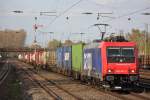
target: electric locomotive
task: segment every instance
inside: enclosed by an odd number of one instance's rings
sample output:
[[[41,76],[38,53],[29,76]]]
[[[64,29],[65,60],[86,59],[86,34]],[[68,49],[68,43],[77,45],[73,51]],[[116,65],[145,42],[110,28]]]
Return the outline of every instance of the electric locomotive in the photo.
[[[138,62],[138,57],[137,53],[136,44],[133,42],[104,42],[102,43],[100,48],[101,48],[103,53],[102,53],[103,73],[103,77],[106,82],[112,87],[116,88],[129,88],[133,87],[136,82],[137,84],[138,79],[139,79]]]
[[[138,55],[136,45],[136,43],[132,42],[122,41],[124,42],[120,42],[114,41],[116,42],[111,42],[101,41],[103,42],[89,44],[84,47],[84,62],[83,69],[81,74],[84,76],[88,76],[88,78],[92,78],[93,81],[93,78],[95,82],[98,78],[104,87],[109,87],[113,89],[132,89],[132,87],[134,87],[136,83],[138,83],[139,78],[138,59]]]

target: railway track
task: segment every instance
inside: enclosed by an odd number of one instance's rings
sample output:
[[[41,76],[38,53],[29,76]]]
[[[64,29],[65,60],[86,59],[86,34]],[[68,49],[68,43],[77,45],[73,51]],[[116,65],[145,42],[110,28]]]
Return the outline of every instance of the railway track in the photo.
[[[112,91],[114,92],[110,91],[99,90],[105,93],[116,97],[121,99],[122,100],[128,100],[126,99],[131,100],[135,100],[135,98],[139,98],[136,100],[149,100],[150,98],[143,96],[133,92],[128,93],[128,95],[123,95],[126,93],[120,94],[120,91],[119,93],[117,92]],[[54,85],[58,87],[56,88],[58,88],[66,92],[70,95],[76,98],[76,100],[82,100],[82,98],[80,98],[74,95],[66,90],[65,90],[54,82],[49,80],[50,79],[43,77],[45,76],[40,75],[40,77],[41,77],[48,81]],[[37,75],[38,73],[36,71],[32,70],[32,72],[36,73]]]
[[[98,87],[94,87],[95,88],[107,94],[113,95],[111,95],[121,99],[121,100],[150,100],[150,97],[148,97],[148,94],[146,94],[147,96],[143,96],[143,95],[141,95],[141,93],[135,93],[135,92],[131,92],[131,91],[122,91],[122,90],[117,90],[115,91],[115,90],[105,90],[101,88],[98,88]],[[88,86],[91,86],[91,85],[88,85]],[[93,87],[93,86],[92,87]]]
[[[101,91],[99,88],[100,91],[106,94],[108,94],[116,97],[122,100],[128,100],[126,99],[131,100],[135,100],[136,97],[136,100],[149,100],[150,98],[147,97],[133,92],[131,92],[126,95],[124,94],[126,93],[121,94],[117,92],[107,91],[105,91],[101,89]],[[44,77],[45,76],[39,75],[44,78],[48,81],[50,80]],[[52,81],[51,80],[52,84],[55,84],[56,86],[56,83]],[[62,88],[58,86],[58,87],[62,89]],[[78,99],[76,100],[81,100],[79,99]],[[35,73],[36,73],[36,72],[35,71]],[[92,88],[93,88],[93,87],[92,86]],[[65,91],[66,93],[66,90]],[[121,90],[121,92],[122,92],[122,91]]]
[[[122,93],[117,93],[117,94],[122,96],[123,97],[127,99],[125,100],[149,100],[150,98],[147,96],[143,96],[142,94],[131,92],[127,93],[129,92],[125,93],[126,92]]]
[[[47,77],[46,77],[49,73],[50,72],[46,72],[40,73],[39,71],[39,73],[34,70],[30,68],[26,68],[28,69],[23,71],[26,71],[26,74],[28,74],[29,78],[37,84],[50,95],[54,99],[60,100],[64,100],[65,97],[65,100],[68,96],[70,100],[70,98],[74,100],[88,100],[86,99],[81,96],[78,96],[80,95],[74,93],[74,92],[70,91],[70,88],[67,89],[64,85],[64,83],[65,83],[67,87],[67,84],[62,80],[61,79],[56,81],[57,80],[50,79]],[[141,93],[137,93],[131,92],[126,94],[126,93],[119,92],[113,91],[105,91],[98,88],[96,89],[94,88],[94,90],[98,90],[100,92],[101,92],[107,96],[107,98],[115,97],[122,100],[149,100],[150,98],[146,96],[141,95]],[[93,86],[91,85],[87,85],[87,90],[82,90],[82,91],[88,91],[88,90],[91,91],[89,89],[93,88]],[[40,80],[35,78],[35,77],[32,76],[37,76],[41,78]],[[89,92],[89,97],[92,93],[93,92]],[[23,64],[25,65],[20,65],[26,67],[27,67],[27,65]],[[55,75],[55,77],[60,77],[56,75]],[[79,89],[75,90],[76,92]],[[80,89],[79,91],[81,92],[82,94],[81,90]],[[80,83],[79,83],[80,85],[82,84]],[[61,92],[61,93],[59,92],[60,90]],[[101,95],[101,94],[102,93],[98,94]],[[77,83],[72,83],[75,84]],[[55,74],[57,74],[56,72]],[[41,80],[42,78],[42,82]],[[70,84],[72,84],[71,82]],[[54,88],[55,86],[55,90]],[[102,98],[101,100],[103,100]],[[105,100],[107,100],[106,98]],[[85,84],[84,85],[85,87]]]
[[[31,69],[30,70],[36,74],[37,74],[42,78],[48,82],[52,84],[56,87],[69,95],[78,100],[83,100],[83,99],[71,93],[65,89],[56,84],[54,81],[50,80],[47,78],[39,74],[35,71]],[[55,92],[55,94],[56,94],[56,93]]]
[[[26,71],[24,69],[24,71],[29,77],[29,79],[37,84],[47,93],[54,99],[58,100],[62,100],[62,98],[54,92],[53,93],[53,89],[52,91],[51,89],[47,87],[47,85],[42,82],[41,82],[34,78],[32,74],[29,72],[28,71],[30,70]]]
[[[150,98],[136,93],[133,92],[129,93],[133,96],[138,97],[140,99],[146,100],[150,100]]]
[[[90,99],[97,100],[106,100],[111,98],[111,100],[124,100],[117,97],[114,97],[114,96],[107,93],[104,93],[98,90],[87,86],[82,84],[78,81],[72,80],[71,78],[71,80],[63,76],[59,74],[55,73],[52,72],[51,75],[53,74],[55,77],[55,79],[52,79],[47,78],[50,77],[51,76],[45,75],[50,73],[48,72],[47,72],[39,73],[32,69],[28,68],[25,68],[27,69],[22,71],[26,73],[30,79],[30,80],[39,85],[45,92],[49,94],[49,96],[56,100],[92,100]],[[27,67],[24,63],[23,65],[19,65],[22,66]],[[38,76],[38,79],[36,79],[36,76]],[[53,75],[51,78],[53,77],[54,78]],[[42,74],[44,73],[45,73],[46,74]],[[49,76],[47,77],[45,76]]]
[[[29,68],[27,69],[29,70],[24,70],[25,73],[29,76],[30,80],[35,82],[36,83],[47,93],[52,97],[54,98],[52,99],[58,100],[62,100],[64,99],[60,96],[59,95],[61,94],[56,94],[58,93],[54,92],[54,90],[52,90],[49,86],[49,84],[51,84],[61,91],[63,91],[60,93],[65,93],[62,95],[66,96],[65,95],[71,96],[68,98],[73,98],[75,100],[83,100],[83,99],[75,95],[64,89],[58,85],[53,81],[50,80],[39,74],[35,71]],[[44,83],[42,80],[42,82],[37,80],[34,76],[33,78],[34,75],[30,73],[35,73],[33,74],[40,76],[43,80],[44,78]]]
[[[0,85],[2,85],[2,84],[9,74],[11,69],[10,65],[8,60],[7,60],[0,71]]]
[[[141,69],[140,72],[140,79],[139,86],[145,89],[150,91],[150,70],[145,70]]]
[[[146,90],[150,91],[150,79],[142,78],[141,77],[138,85],[138,86],[144,89],[145,90]]]

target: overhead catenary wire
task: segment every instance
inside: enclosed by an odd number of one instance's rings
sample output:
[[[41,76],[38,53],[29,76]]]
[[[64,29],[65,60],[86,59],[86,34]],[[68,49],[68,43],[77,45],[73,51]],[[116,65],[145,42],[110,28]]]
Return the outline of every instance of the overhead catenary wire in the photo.
[[[66,13],[70,10],[81,2],[85,0],[79,0],[79,1],[75,3],[69,7],[57,16],[48,24],[51,25],[60,17]]]
[[[105,21],[106,22],[112,21],[118,19],[129,16],[133,15],[146,10],[150,9],[150,7],[145,7],[147,8],[140,9],[126,14],[121,15],[115,18]]]
[[[148,9],[150,9],[150,7],[147,7],[139,10],[137,10],[133,12],[131,12],[127,14],[122,15],[117,17],[118,18],[129,16],[140,12],[144,11]]]
[[[112,19],[106,21],[104,22],[109,22],[115,20],[125,17],[133,15],[146,10],[150,9],[150,7],[145,7],[147,8],[140,9],[126,14],[121,15],[117,17],[115,17]],[[91,28],[92,27],[94,26],[92,25],[90,25],[87,29]]]
[[[110,18],[112,18],[103,22],[107,22],[119,19],[125,17],[133,15],[146,10],[150,9],[150,7],[145,7],[147,8],[140,9],[129,13],[118,16],[114,17],[108,16]],[[114,8],[115,7],[108,6],[105,4],[100,4],[96,2],[91,0],[87,0],[87,1],[92,3],[98,6],[107,6],[107,8],[110,7],[110,8]],[[91,26],[87,27],[87,29],[91,29],[89,28],[93,27],[93,25],[89,25]],[[103,17],[102,15],[101,17]]]

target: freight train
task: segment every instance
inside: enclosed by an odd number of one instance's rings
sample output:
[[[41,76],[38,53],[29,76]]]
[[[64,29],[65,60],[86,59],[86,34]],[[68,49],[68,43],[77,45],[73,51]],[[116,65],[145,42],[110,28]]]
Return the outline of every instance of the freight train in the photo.
[[[108,87],[112,89],[132,89],[133,86],[138,83],[139,78],[138,59],[138,54],[136,46],[137,45],[133,42],[107,42],[103,41],[103,42],[85,44],[81,43],[77,44],[74,44],[70,46],[66,46],[60,47],[56,49],[51,50],[39,51],[38,50],[30,52],[25,52],[19,55],[19,59],[25,62],[32,64],[37,67],[34,68],[43,68],[48,69],[48,68],[56,72],[61,73],[68,76],[71,76],[76,79],[80,79],[80,80],[85,82],[89,82],[92,84],[96,84],[104,87]]]

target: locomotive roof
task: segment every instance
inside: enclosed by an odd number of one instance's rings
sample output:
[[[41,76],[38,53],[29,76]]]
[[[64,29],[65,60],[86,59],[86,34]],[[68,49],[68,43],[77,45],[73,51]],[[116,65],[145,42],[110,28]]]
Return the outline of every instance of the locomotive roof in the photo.
[[[97,48],[98,48],[105,45],[106,46],[136,46],[136,43],[134,42],[106,42],[102,41],[104,42],[96,42],[92,43],[94,42],[86,44],[84,47],[84,49]]]

